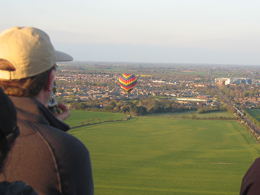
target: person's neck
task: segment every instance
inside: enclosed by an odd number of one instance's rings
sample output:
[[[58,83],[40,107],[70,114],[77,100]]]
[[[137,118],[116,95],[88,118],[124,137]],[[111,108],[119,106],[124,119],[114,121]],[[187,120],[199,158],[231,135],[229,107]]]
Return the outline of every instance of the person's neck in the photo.
[[[43,90],[41,90],[39,94],[33,99],[35,99],[40,102],[44,105],[46,105],[46,103],[47,103],[50,96],[50,94]]]

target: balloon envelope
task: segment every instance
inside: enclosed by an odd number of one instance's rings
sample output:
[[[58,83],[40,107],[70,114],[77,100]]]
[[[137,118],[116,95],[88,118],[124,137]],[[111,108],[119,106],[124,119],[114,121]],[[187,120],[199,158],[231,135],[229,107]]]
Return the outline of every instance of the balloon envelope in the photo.
[[[119,78],[119,84],[125,91],[129,93],[137,83],[137,79],[135,75],[131,74],[122,74]]]

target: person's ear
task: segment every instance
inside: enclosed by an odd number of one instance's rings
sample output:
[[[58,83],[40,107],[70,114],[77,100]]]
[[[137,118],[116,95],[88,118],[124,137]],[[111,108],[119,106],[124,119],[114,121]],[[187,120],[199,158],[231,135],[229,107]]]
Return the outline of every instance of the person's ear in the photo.
[[[51,70],[49,74],[49,76],[47,80],[45,85],[45,89],[50,92],[53,90],[54,78],[54,70]]]

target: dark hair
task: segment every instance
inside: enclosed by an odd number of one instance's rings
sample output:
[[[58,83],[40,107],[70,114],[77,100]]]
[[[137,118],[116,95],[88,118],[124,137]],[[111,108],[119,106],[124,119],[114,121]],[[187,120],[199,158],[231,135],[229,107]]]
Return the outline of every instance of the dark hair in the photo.
[[[19,134],[19,129],[17,126],[17,120],[16,109],[13,104],[9,97],[5,94],[1,88],[0,89],[0,170],[4,167],[4,162],[16,138]]]
[[[56,68],[55,64],[52,68],[46,71],[35,76],[29,77],[28,78],[12,80],[0,79],[0,85],[3,89],[6,94],[13,96],[25,97],[29,97],[33,98],[37,96],[43,88],[49,76],[50,71],[55,68]],[[14,71],[15,69],[14,67],[9,61],[1,59],[0,62],[0,68],[1,70],[5,70]]]
[[[9,145],[5,139],[4,139],[0,141],[0,172],[1,172],[4,166],[5,159],[7,158],[8,153],[10,150],[12,145]]]

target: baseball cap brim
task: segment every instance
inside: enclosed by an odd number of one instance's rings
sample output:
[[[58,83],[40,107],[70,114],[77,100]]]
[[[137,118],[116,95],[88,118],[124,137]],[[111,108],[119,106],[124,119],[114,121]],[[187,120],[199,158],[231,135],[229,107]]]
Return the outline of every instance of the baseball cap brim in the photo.
[[[73,59],[70,55],[60,51],[55,50],[57,51],[55,51],[56,55],[56,62],[70,61],[74,60]]]

